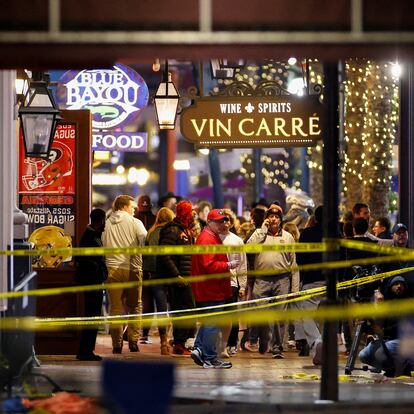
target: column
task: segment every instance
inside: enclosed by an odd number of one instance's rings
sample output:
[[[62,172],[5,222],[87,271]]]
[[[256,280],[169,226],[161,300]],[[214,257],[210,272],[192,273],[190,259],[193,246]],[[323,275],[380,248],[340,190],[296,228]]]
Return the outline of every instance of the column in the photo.
[[[15,175],[16,167],[16,143],[14,113],[15,107],[15,94],[14,90],[15,80],[15,71],[0,71],[0,155],[1,159],[0,166],[0,212],[1,216],[0,225],[0,250],[6,250],[11,249],[13,245],[13,213],[15,205],[16,183]],[[9,260],[10,265],[8,267],[8,257],[4,255],[0,255],[0,292],[6,292],[9,288],[8,274],[13,275],[13,259]],[[0,298],[0,311],[7,311],[7,300]]]

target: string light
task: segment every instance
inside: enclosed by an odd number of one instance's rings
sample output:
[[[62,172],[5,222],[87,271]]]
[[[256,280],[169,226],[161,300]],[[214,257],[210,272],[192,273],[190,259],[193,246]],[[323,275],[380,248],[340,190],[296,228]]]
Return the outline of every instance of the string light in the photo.
[[[342,179],[343,195],[348,201],[348,209],[354,202],[363,200],[369,203],[374,198],[379,195],[388,195],[391,189],[393,149],[398,119],[398,100],[399,94],[398,79],[392,75],[387,64],[380,64],[365,60],[348,60],[345,66],[347,78],[343,85],[345,101],[344,146],[342,156],[343,162],[341,175]],[[373,202],[371,208],[382,210],[372,214],[387,213],[386,206],[378,206]]]

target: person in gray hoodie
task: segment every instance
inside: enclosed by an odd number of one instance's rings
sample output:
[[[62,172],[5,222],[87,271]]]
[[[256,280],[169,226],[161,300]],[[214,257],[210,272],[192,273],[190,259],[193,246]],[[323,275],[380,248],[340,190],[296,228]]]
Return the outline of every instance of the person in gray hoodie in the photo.
[[[135,206],[133,197],[126,195],[121,195],[115,198],[113,205],[113,211],[107,220],[105,230],[102,237],[104,247],[132,247],[144,245],[147,232],[142,222],[134,217]],[[117,254],[117,255],[106,255],[106,263],[108,270],[108,284],[114,283],[134,281],[142,281],[142,255],[133,255]],[[128,314],[140,314],[142,311],[142,286],[135,286],[135,287],[123,289],[108,289],[110,308],[110,315],[122,315],[125,307]],[[122,333],[122,326],[113,325],[110,330],[114,354],[120,354],[122,351],[123,340]],[[138,352],[139,324],[130,322],[128,326],[128,336],[129,348],[131,352]]]

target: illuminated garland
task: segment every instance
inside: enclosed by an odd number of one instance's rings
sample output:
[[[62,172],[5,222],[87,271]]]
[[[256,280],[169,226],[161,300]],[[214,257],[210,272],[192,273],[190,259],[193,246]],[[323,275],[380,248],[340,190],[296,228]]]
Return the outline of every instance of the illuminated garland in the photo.
[[[286,88],[289,65],[282,62],[278,62],[270,59],[261,65],[255,63],[249,62],[242,68],[236,70],[235,81],[244,81],[253,86],[264,80],[277,82],[281,87]],[[263,154],[261,157],[261,172],[263,175],[263,181],[265,185],[275,185],[280,186],[283,190],[287,188],[290,176],[290,170],[289,155],[286,149],[277,154]],[[240,173],[248,183],[255,179],[254,163],[252,154],[245,153],[240,156],[241,165]],[[212,90],[215,94],[223,87],[231,83],[233,80],[218,80],[218,86]],[[301,183],[295,182],[298,189]]]
[[[307,147],[307,164],[309,169],[310,189],[310,194],[317,206],[323,204],[323,142],[322,141],[315,147]],[[314,84],[323,85],[323,68],[322,64],[316,60],[309,60],[309,78],[310,90]],[[323,94],[320,99],[323,100]]]
[[[370,205],[373,218],[388,214],[389,208],[388,202],[392,175],[393,144],[395,139],[398,119],[398,98],[399,94],[398,81],[391,73],[391,64],[385,63],[378,63],[366,60],[351,60],[346,63],[346,71],[347,79],[344,83],[345,104],[344,145],[342,173],[343,193],[346,209],[351,209],[354,203],[364,201]]]

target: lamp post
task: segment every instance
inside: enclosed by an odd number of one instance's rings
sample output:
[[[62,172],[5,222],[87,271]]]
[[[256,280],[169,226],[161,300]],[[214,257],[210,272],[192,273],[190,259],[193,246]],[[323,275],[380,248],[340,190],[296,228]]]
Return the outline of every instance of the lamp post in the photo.
[[[174,129],[177,115],[178,104],[180,97],[176,88],[172,81],[171,74],[168,70],[168,61],[166,61],[163,81],[160,83],[154,99],[158,123],[160,129]]]
[[[55,133],[57,122],[60,118],[58,108],[48,87],[46,82],[42,80],[36,80],[31,82],[23,103],[19,110],[19,114],[24,141],[25,151],[27,157],[47,158],[49,154]]]

